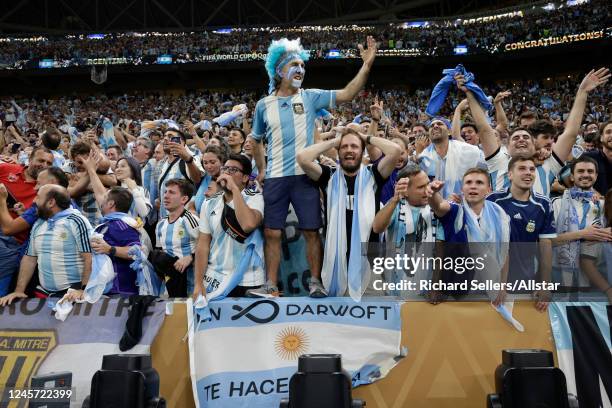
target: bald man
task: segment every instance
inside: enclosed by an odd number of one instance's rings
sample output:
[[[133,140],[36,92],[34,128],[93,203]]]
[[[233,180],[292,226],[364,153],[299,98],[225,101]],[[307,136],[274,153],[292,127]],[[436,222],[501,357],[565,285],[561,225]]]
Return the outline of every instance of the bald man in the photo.
[[[8,305],[16,299],[26,297],[25,290],[37,266],[40,284],[35,291],[35,295],[41,298],[52,297],[63,297],[70,288],[69,300],[77,300],[83,298],[83,290],[89,278],[91,270],[91,250],[89,238],[92,228],[87,219],[81,215],[79,211],[70,208],[70,197],[66,188],[56,185],[44,185],[38,191],[35,199],[39,218],[34,224],[31,231],[30,241],[26,254],[21,262],[16,288],[14,292],[0,299],[0,306]]]

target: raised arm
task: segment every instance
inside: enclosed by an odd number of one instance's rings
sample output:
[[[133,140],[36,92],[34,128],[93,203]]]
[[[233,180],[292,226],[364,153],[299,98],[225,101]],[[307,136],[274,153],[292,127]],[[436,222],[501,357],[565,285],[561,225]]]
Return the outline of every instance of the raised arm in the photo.
[[[232,194],[232,200],[234,204],[236,218],[242,229],[247,233],[249,233],[256,229],[261,223],[263,219],[263,215],[258,211],[249,207],[248,206],[243,198],[241,189],[236,184],[231,176],[225,173],[221,173],[217,179],[217,183],[229,190]]]
[[[340,137],[336,138],[312,145],[304,149],[297,154],[297,162],[311,180],[317,181],[321,176],[322,172],[321,165],[316,162],[317,158],[326,151],[332,148],[338,148],[340,141]]]
[[[496,129],[499,131],[509,131],[509,121],[506,114],[502,104],[502,100],[512,95],[510,91],[502,91],[497,94],[494,100],[495,113],[496,117]]]
[[[365,85],[372,65],[376,56],[377,47],[375,39],[371,36],[367,36],[367,47],[365,50],[360,43],[358,46],[363,63],[362,67],[354,78],[342,89],[336,91],[336,103],[339,104],[345,102],[351,101]]]
[[[483,151],[485,157],[489,157],[495,153],[500,146],[494,130],[488,122],[486,114],[474,96],[472,92],[468,91],[463,85],[463,90],[465,91],[472,116],[476,126],[477,126],[481,144]]]
[[[376,215],[372,227],[373,232],[379,234],[384,232],[389,226],[391,222],[391,219],[396,208],[401,199],[402,195],[407,191],[409,180],[406,176],[397,182],[395,186],[394,195],[380,211]]]
[[[452,139],[464,142],[464,140],[461,135],[461,117],[463,113],[469,108],[468,99],[463,99],[457,106],[455,109],[452,122],[451,133]]]
[[[118,145],[124,150],[127,149],[128,142],[126,138],[122,129],[118,127],[114,127],[114,135]]]
[[[553,151],[561,161],[566,161],[569,157],[572,147],[575,143],[584,114],[588,93],[607,82],[610,77],[609,69],[605,68],[601,68],[597,71],[591,70],[585,77],[579,87],[571,110],[568,117],[563,133],[558,137],[557,141],[553,146]]]
[[[202,153],[204,152],[206,148],[206,144],[203,139],[199,137],[195,128],[195,125],[190,121],[188,120],[184,122],[184,127],[187,133],[192,136],[193,140],[197,147]]]
[[[83,160],[83,164],[87,172],[91,185],[92,190],[94,194],[97,203],[101,208],[104,203],[105,195],[107,190],[96,171],[97,169],[97,164],[99,161],[99,154],[92,149],[90,152],[89,157],[85,160]]]
[[[8,196],[8,192],[4,184],[0,184],[0,226],[4,235],[8,236],[12,236],[21,232],[26,231],[31,227],[22,217],[17,217],[14,220],[10,214],[6,200]]]
[[[377,132],[379,123],[383,115],[383,100],[379,101],[375,97],[374,103],[370,106],[371,122],[367,133],[369,136],[376,137]],[[382,152],[372,144],[368,144],[366,147],[371,162],[377,161],[382,156]]]
[[[440,192],[444,185],[444,181],[434,180],[428,185],[427,189],[427,193],[429,197],[428,201],[430,206],[436,217],[440,218],[447,214],[450,210],[450,204],[448,201],[444,200]]]
[[[383,178],[388,178],[393,171],[401,154],[401,148],[395,143],[389,140],[379,137],[373,137],[360,134],[360,136],[366,140],[366,145],[368,144],[367,141],[369,138],[369,143],[380,150],[384,156],[378,163],[378,171]]]

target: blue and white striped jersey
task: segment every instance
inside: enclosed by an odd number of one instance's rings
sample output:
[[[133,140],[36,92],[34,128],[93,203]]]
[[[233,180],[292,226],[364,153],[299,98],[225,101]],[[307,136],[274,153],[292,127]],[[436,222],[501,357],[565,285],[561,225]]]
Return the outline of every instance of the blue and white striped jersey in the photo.
[[[175,179],[186,179],[186,174],[184,175],[180,168],[180,160],[177,160],[171,157],[168,161],[165,162],[161,169],[161,173],[160,178],[163,177],[163,180],[159,179],[158,181],[159,193],[157,197],[160,201],[160,218],[167,217],[168,213],[164,206],[163,201],[163,197],[166,189],[165,184],[168,180]],[[194,158],[194,162],[201,172],[203,172],[203,169],[201,165],[201,161]],[[185,168],[185,173],[187,173],[187,165]]]
[[[92,228],[87,219],[73,209],[67,209],[57,214],[49,220],[39,218],[34,224],[31,231],[27,254],[38,258],[38,270],[41,286],[48,291],[60,291],[69,288],[70,284],[81,282],[84,266],[83,258],[80,253],[91,253],[89,238]]]
[[[494,155],[486,159],[492,186],[492,191],[496,191],[507,190],[510,186],[510,181],[508,177],[508,165],[511,159],[511,156],[499,149]],[[553,152],[550,157],[546,159],[542,165],[536,167],[536,179],[532,190],[537,193],[550,198],[551,185],[561,169],[563,164]]]
[[[301,90],[294,95],[285,97],[270,95],[258,101],[255,110],[252,133],[253,137],[258,141],[265,139],[267,143],[267,158],[268,162],[265,178],[271,178],[305,174],[296,161],[297,152],[314,143],[314,134],[316,111],[323,108],[330,109],[335,107],[336,92],[331,90],[309,89]]]
[[[74,201],[84,217],[89,221],[90,225],[97,226],[102,216],[101,210],[96,200],[93,192],[88,192],[80,197],[74,199]]]
[[[180,257],[179,258],[194,254],[198,236],[199,221],[195,216],[185,209],[183,214],[176,220],[170,224],[168,216],[160,220],[156,228],[156,246],[161,249],[170,256]]]
[[[156,183],[157,185],[157,180],[154,179],[155,161],[154,159],[149,159],[146,163],[141,169],[141,173],[142,185],[153,203],[157,197],[152,195],[157,191]]]

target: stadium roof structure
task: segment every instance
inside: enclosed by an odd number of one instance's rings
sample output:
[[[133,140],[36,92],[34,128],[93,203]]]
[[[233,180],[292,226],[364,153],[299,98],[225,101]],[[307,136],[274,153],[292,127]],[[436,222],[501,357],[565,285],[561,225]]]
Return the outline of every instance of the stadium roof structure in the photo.
[[[51,33],[138,30],[195,30],[207,27],[306,24],[339,24],[353,22],[393,21],[431,17],[444,17],[468,13],[492,10],[517,5],[520,1],[510,0],[305,0],[300,1],[292,0],[16,0],[0,2],[0,31],[8,33]]]

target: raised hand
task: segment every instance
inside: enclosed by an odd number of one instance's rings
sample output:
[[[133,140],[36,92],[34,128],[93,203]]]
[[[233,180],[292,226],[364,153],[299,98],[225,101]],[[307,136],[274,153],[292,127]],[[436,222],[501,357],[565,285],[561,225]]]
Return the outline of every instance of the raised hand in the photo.
[[[458,89],[464,92],[467,92],[467,88],[465,85],[465,79],[463,75],[459,74],[458,74],[454,76],[457,86]]]
[[[509,91],[502,91],[497,94],[494,99],[494,103],[500,103],[502,100],[511,96],[511,92]]]
[[[608,81],[611,76],[610,72],[608,68],[601,68],[596,71],[592,70],[587,74],[579,86],[579,90],[587,92],[594,90],[595,88],[604,84]]]
[[[440,192],[444,186],[445,182],[440,180],[435,180],[431,182],[430,182],[427,188],[427,190],[428,196],[432,196],[436,193]]]
[[[402,198],[407,194],[409,182],[409,178],[407,177],[403,177],[396,183],[395,188],[394,195],[393,199],[398,201]]]
[[[415,142],[415,147],[416,153],[417,155],[423,152],[428,145],[429,147],[430,141],[429,136],[425,134],[421,134],[416,137]]]
[[[373,63],[376,56],[377,46],[375,39],[371,36],[367,36],[367,47],[365,50],[362,44],[358,44],[358,48],[360,53],[360,55],[366,66],[371,67]]]
[[[380,121],[383,113],[383,101],[381,100],[379,101],[376,97],[373,103],[370,107],[370,112],[372,120],[376,121]]]
[[[463,99],[457,106],[457,110],[458,109],[461,111],[459,112],[464,112],[468,110],[469,108],[469,104],[467,99]]]

